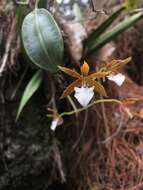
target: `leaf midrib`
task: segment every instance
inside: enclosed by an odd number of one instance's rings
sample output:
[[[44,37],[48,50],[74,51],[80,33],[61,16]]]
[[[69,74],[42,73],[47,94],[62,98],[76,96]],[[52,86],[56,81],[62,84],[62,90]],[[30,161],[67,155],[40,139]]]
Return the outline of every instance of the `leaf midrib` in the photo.
[[[46,49],[46,48],[43,37],[41,34],[40,24],[38,28],[38,26],[39,20],[38,22],[37,14],[36,14],[38,10],[36,7],[35,11],[35,15],[34,13],[35,17],[35,20],[36,28],[40,43],[43,49],[43,50],[45,53],[48,60],[49,62],[50,60],[50,64],[55,64],[55,62],[51,60],[51,58]]]

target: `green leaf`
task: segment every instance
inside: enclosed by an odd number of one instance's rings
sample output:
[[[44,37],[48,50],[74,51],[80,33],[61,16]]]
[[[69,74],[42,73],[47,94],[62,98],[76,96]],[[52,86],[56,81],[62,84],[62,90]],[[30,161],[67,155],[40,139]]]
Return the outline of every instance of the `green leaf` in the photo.
[[[16,119],[17,121],[23,109],[27,103],[36,91],[37,91],[41,84],[43,76],[43,72],[40,70],[38,70],[29,82],[25,89],[21,99],[17,114]]]
[[[61,33],[54,19],[50,13],[45,9],[37,9],[36,7],[36,9],[27,15],[24,20],[22,27],[22,36],[23,44],[27,54],[33,63],[37,65],[37,66],[41,68],[49,71],[53,73],[57,72],[58,68],[57,65],[60,65],[62,62],[64,48],[63,45],[63,41]]]
[[[124,0],[123,7],[124,5],[126,9],[129,10],[136,9],[139,5],[141,2],[141,0]]]
[[[134,15],[129,17],[130,18],[127,18],[112,29],[112,30],[107,32],[99,37],[100,38],[94,39],[93,43],[86,47],[88,50],[87,54],[91,54],[96,51],[107,43],[112,40],[118,35],[120,34],[127,29],[132,26],[139,20],[143,17],[143,13],[138,13]]]
[[[29,1],[30,0],[17,0],[16,3],[22,5],[28,5]]]
[[[76,21],[81,23],[82,25],[83,23],[83,18],[84,20],[83,16],[82,11],[78,3],[74,3],[73,6],[73,10],[75,18]]]
[[[47,4],[47,0],[40,0],[38,6],[40,8],[46,8]]]
[[[106,20],[96,29],[93,31],[85,41],[84,44],[85,42],[85,46],[89,46],[92,45],[93,41],[94,40],[102,34],[113,22],[122,12],[122,11],[126,8],[122,7],[114,13]]]

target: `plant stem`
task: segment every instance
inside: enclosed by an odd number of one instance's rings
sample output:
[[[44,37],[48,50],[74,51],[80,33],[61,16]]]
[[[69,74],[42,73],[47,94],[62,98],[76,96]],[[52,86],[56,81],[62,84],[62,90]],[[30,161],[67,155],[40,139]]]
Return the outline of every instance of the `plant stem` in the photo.
[[[103,102],[106,103],[116,103],[121,105],[123,103],[119,100],[115,99],[104,99],[100,100],[97,100],[93,102],[86,107],[81,108],[74,110],[73,110],[69,112],[64,112],[59,115],[59,117],[62,117],[66,115],[73,115],[73,114],[81,112],[87,109],[96,104],[103,103]]]
[[[39,7],[38,6],[40,0],[36,0],[35,5],[35,9]]]
[[[74,102],[70,96],[67,96],[68,99],[75,112],[76,116],[77,117],[78,117],[78,113],[76,112],[77,110],[77,108]]]

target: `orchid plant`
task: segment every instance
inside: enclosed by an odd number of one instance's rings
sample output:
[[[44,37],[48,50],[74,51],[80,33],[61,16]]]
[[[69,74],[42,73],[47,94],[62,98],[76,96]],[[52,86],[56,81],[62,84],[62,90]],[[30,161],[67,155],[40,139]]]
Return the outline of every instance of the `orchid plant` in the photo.
[[[107,97],[107,95],[106,91],[104,87],[99,81],[99,79],[103,79],[106,77],[108,78],[106,79],[113,81],[119,86],[121,86],[125,80],[125,75],[124,75],[119,72],[122,67],[129,62],[130,62],[131,58],[129,56],[129,58],[122,60],[114,60],[109,63],[104,67],[100,68],[99,71],[89,74],[90,67],[89,67],[88,63],[84,62],[84,63],[80,68],[80,70],[81,74],[80,74],[76,71],[68,68],[59,66],[59,69],[69,75],[77,79],[69,85],[64,91],[61,97],[61,99],[64,98],[69,95],[73,92],[75,91],[74,97],[75,97],[80,104],[84,107],[86,107],[94,96],[94,90],[100,94],[101,95]]]
[[[69,85],[63,93],[61,98],[64,98],[74,92],[75,92],[74,96],[82,106],[86,108],[96,92],[100,94],[105,97],[107,97],[106,91],[101,83],[106,78],[109,80],[114,81],[118,86],[122,85],[125,79],[125,76],[119,72],[120,68],[128,62],[129,62],[130,58],[123,60],[114,60],[112,61],[104,67],[100,68],[97,72],[91,73],[88,71],[90,70],[89,65],[85,62],[81,67],[81,73],[79,73],[74,70],[64,67],[58,66],[65,62],[64,59],[64,41],[62,33],[52,14],[46,9],[40,8],[40,1],[36,0],[35,9],[33,10],[26,16],[21,24],[21,33],[24,50],[23,52],[27,54],[31,62],[36,65],[39,69],[33,76],[27,85],[22,96],[18,109],[16,119],[17,121],[21,113],[28,102],[34,94],[39,88],[41,84],[44,77],[44,71],[49,72],[53,75],[58,72],[58,68],[76,79],[73,83]],[[134,25],[138,20],[142,19],[143,15],[142,11],[138,10],[135,14],[128,16],[128,18],[123,20],[113,27],[111,25],[119,16],[122,12],[132,7],[132,1],[128,0],[123,4],[99,26],[94,28],[92,32],[88,35],[86,39],[82,40],[83,51],[81,57],[82,60],[84,54],[84,57],[88,58],[88,56],[93,54],[102,47],[124,31],[128,28]],[[53,114],[54,119],[58,117]],[[21,14],[19,14],[20,18],[21,21]],[[110,30],[106,30],[109,28],[110,26]],[[52,125],[55,126],[55,123]]]

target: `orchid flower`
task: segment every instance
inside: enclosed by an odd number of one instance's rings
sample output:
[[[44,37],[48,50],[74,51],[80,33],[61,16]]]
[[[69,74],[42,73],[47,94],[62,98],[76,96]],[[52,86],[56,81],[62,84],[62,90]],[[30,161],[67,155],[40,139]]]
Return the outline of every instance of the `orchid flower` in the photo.
[[[58,110],[55,108],[56,109],[50,108],[48,108],[48,111],[52,112],[52,114],[50,114],[50,118],[51,116],[53,118],[51,122],[50,129],[53,131],[55,131],[58,125],[59,126],[63,124],[63,118],[59,116]]]
[[[53,119],[50,127],[52,131],[56,131],[55,130],[58,125],[59,118],[55,118],[54,121]]]
[[[114,82],[119,86],[120,86],[124,83],[125,79],[125,75],[124,75],[120,73],[116,74],[112,74],[108,76],[107,75],[108,80],[110,80]]]
[[[107,76],[108,80],[110,80],[114,82],[119,86],[120,86],[124,83],[125,79],[125,75],[124,75],[118,71],[122,68],[122,67],[131,61],[131,57],[127,58],[123,60],[114,60],[107,64],[107,65],[105,69],[105,70],[110,71],[111,71],[110,75]]]
[[[84,63],[80,68],[81,73],[80,74],[76,71],[68,68],[59,66],[59,69],[69,75],[77,79],[69,85],[65,90],[62,95],[61,98],[64,98],[69,95],[73,92],[75,91],[74,97],[75,97],[80,104],[84,107],[86,107],[94,96],[94,90],[98,92],[101,95],[106,97],[108,95],[107,94],[104,88],[96,79],[104,78],[106,77],[110,80],[115,82],[118,86],[121,86],[125,80],[125,76],[121,73],[119,72],[121,68],[129,62],[130,62],[131,58],[130,56],[129,58],[122,60],[114,60],[109,63],[104,67],[103,67],[98,71],[91,74],[89,74],[89,70],[90,70],[89,66],[85,61]]]
[[[75,97],[78,101],[83,107],[86,107],[94,95],[94,90],[98,92],[100,94],[104,96],[107,96],[107,94],[104,88],[99,82],[94,79],[97,79],[102,78],[109,75],[110,71],[103,71],[95,72],[91,74],[89,74],[89,66],[85,61],[84,63],[80,68],[81,74],[80,74],[74,70],[72,70],[68,68],[59,66],[59,69],[69,75],[77,79],[67,87],[63,93],[61,97],[62,98],[64,98],[69,95],[73,92],[75,91]]]
[[[62,123],[63,125],[63,119],[59,117],[56,117],[52,120],[51,125],[50,127],[52,131],[55,131],[58,125],[59,127]]]

